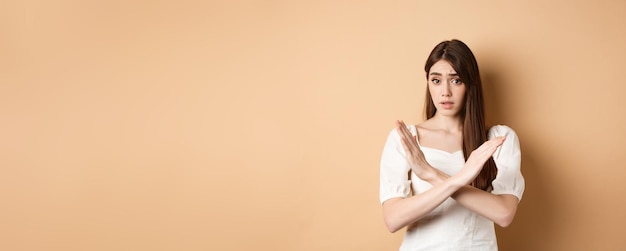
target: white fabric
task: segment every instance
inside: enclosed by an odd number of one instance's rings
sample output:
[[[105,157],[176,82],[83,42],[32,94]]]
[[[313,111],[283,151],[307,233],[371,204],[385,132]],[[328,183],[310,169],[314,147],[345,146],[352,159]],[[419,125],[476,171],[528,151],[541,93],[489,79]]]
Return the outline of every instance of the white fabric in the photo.
[[[493,222],[467,209],[451,198],[449,198],[419,221],[417,227],[408,226],[402,245],[399,250],[497,250],[497,244]],[[395,129],[390,132],[381,157],[380,178],[380,191],[379,198],[381,203],[391,198],[400,197],[410,197],[412,192],[416,194],[423,192],[431,188],[430,184],[420,179],[410,171],[399,135]],[[525,188],[524,179],[520,171],[521,158],[519,141],[514,131],[507,126],[500,125],[490,128],[488,137],[507,136],[505,141],[492,156],[499,170],[493,184],[492,194],[511,194],[521,200]],[[428,162],[434,167],[452,176],[461,169],[465,162],[462,150],[452,153],[436,149],[420,146]],[[412,134],[416,136],[416,129],[414,125],[407,126]]]

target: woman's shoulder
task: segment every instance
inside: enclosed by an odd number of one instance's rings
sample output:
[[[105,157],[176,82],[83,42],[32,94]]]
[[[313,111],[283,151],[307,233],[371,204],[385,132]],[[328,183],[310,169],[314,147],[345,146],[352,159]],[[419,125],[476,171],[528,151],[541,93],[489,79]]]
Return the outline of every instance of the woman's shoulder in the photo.
[[[491,126],[488,132],[489,139],[490,138],[501,136],[508,136],[506,137],[512,136],[517,137],[517,136],[514,130],[510,127],[506,125],[493,125],[495,126]]]
[[[424,132],[428,132],[437,131],[435,124],[432,120],[433,119],[430,119],[426,120],[414,125],[415,129]]]

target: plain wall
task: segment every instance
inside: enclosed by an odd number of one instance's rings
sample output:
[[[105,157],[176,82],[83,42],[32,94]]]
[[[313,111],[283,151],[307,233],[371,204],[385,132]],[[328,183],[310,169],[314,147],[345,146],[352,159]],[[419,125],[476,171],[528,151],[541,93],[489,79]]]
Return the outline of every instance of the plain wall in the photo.
[[[498,230],[500,250],[620,250],[626,248],[623,228],[626,224],[624,144],[626,137],[624,62],[626,55],[626,1],[138,1],[2,1],[0,14],[0,250],[396,250],[403,233],[389,234],[384,226],[378,196],[379,159],[385,140],[397,118],[414,124],[422,121],[425,80],[423,65],[430,50],[440,41],[458,37],[469,45],[477,57],[485,87],[489,124],[505,124],[516,130],[522,143],[522,170],[528,186],[512,226]]]

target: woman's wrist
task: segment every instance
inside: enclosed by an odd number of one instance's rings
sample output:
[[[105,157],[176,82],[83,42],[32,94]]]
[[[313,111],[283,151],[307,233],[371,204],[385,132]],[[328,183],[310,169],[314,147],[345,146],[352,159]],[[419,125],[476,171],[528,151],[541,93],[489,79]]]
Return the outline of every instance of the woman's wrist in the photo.
[[[439,184],[445,180],[447,176],[437,169],[429,165],[427,167],[423,168],[422,174],[418,177],[423,180],[431,184],[431,185],[435,185]]]
[[[445,183],[449,186],[456,190],[466,185],[463,178],[460,176],[454,175],[456,176],[451,176],[429,165],[428,167],[422,168],[418,177],[422,180],[427,182],[434,186],[441,185]]]

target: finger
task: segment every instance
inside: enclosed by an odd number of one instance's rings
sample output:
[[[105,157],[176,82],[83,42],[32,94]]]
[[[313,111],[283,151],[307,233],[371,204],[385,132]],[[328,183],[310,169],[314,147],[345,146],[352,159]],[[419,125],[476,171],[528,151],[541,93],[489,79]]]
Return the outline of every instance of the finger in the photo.
[[[401,125],[402,131],[403,131],[406,138],[410,141],[412,146],[416,147],[418,146],[417,141],[417,136],[415,135],[411,132],[403,121],[400,121],[402,126]]]
[[[398,120],[396,123],[397,127],[396,126],[396,131],[397,131],[400,137],[404,150],[408,153],[410,153],[411,152],[409,147],[410,145],[410,144],[406,139],[407,137],[405,127],[402,121]]]
[[[411,156],[415,156],[419,154],[419,149],[416,142],[414,137],[406,127],[402,121],[397,121],[397,125],[398,125],[397,129],[400,135],[401,141],[404,149],[407,154]]]
[[[497,137],[496,137],[490,140],[490,141],[494,141],[498,143],[498,145],[500,145],[505,141],[506,137],[507,136],[499,136]]]
[[[488,143],[486,147],[487,148],[486,150],[490,153],[488,154],[493,154],[497,149],[499,147],[502,145],[505,139],[504,137],[498,137],[486,142]]]
[[[405,123],[403,121],[399,120],[397,122],[397,127],[400,131],[400,132],[406,136],[410,136],[410,133],[407,128]]]
[[[481,147],[486,148],[498,147],[498,146],[502,145],[505,139],[505,137],[501,136],[489,140],[483,143],[479,148]]]
[[[499,146],[497,142],[486,142],[486,143],[482,145],[478,148],[476,149],[477,153],[482,154],[486,154],[490,155],[494,153],[498,146]]]
[[[415,148],[412,144],[412,142],[404,136],[403,137],[402,135],[401,140],[403,147],[407,153],[408,154],[412,156],[413,156],[415,152]]]
[[[397,124],[398,125],[397,128],[398,132],[405,143],[410,146],[417,146],[415,142],[412,138],[413,138],[413,136],[406,126],[402,121],[398,121]]]
[[[485,143],[475,150],[477,155],[480,155],[480,158],[487,158],[495,153],[495,152],[499,146],[503,143],[503,139],[496,139],[485,142]]]
[[[499,146],[503,143],[504,139],[505,138],[499,137],[497,137],[485,142],[471,153],[469,158],[468,159],[468,160],[472,159],[476,163],[484,164],[495,152]]]
[[[406,154],[407,158],[409,158],[413,156],[413,153],[410,147],[403,141],[402,144],[402,146]]]

